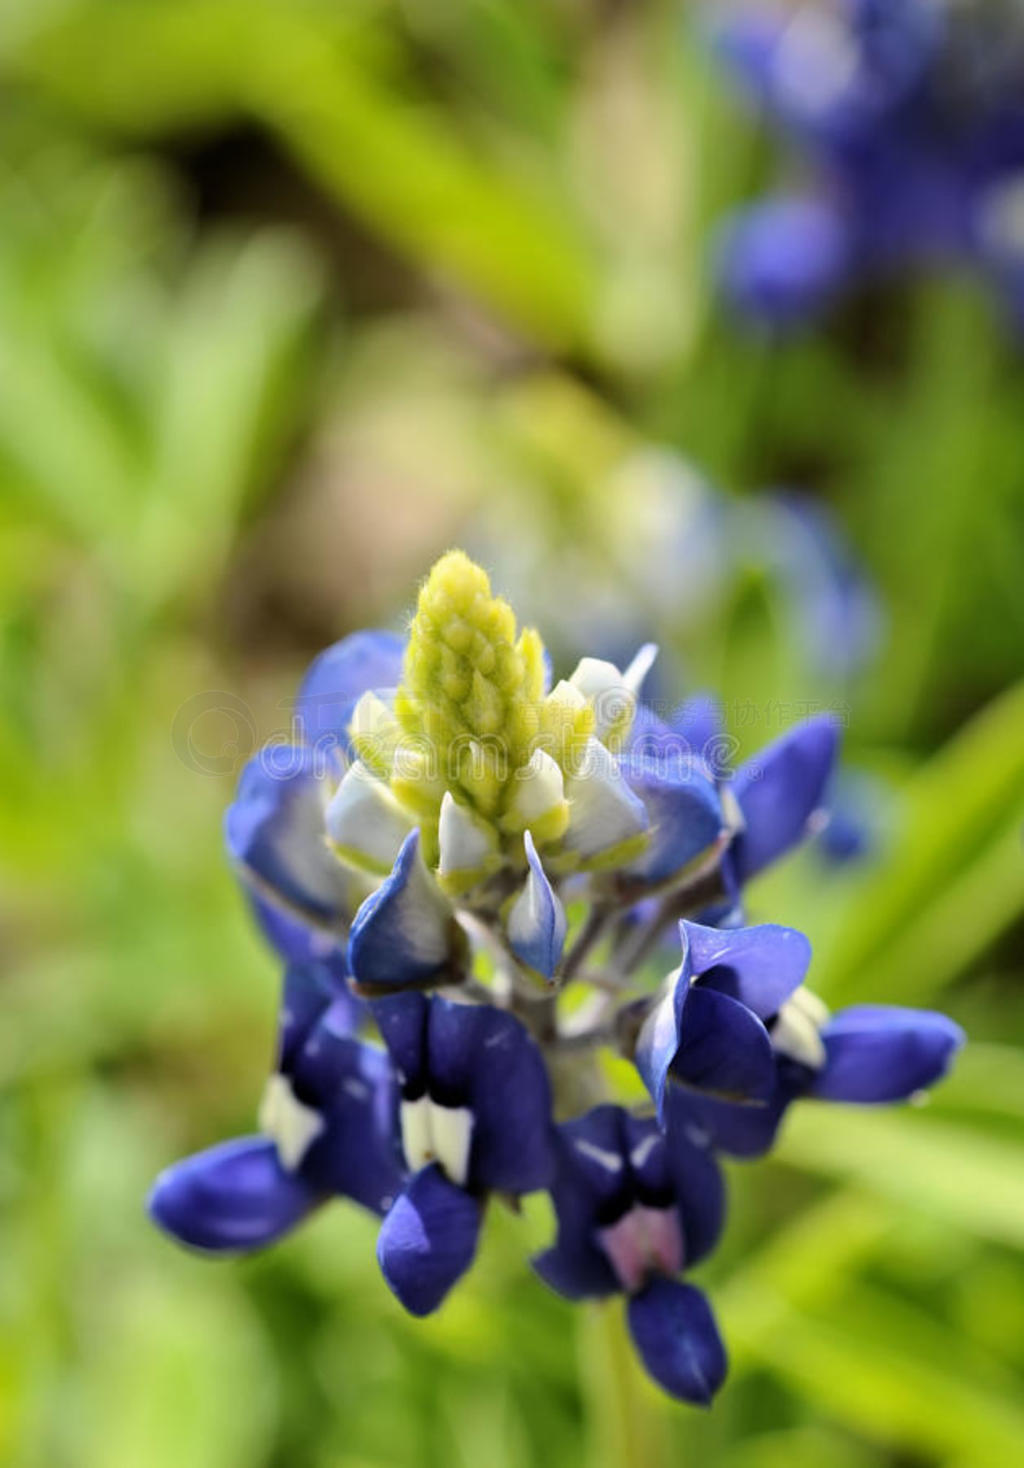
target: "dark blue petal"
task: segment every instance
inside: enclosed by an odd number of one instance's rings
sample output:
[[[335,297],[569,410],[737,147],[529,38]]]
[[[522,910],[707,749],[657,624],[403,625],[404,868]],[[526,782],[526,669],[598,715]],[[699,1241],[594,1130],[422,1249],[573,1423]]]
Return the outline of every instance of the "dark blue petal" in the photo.
[[[629,1327],[635,1346],[648,1373],[669,1395],[696,1405],[709,1405],[724,1380],[727,1370],[726,1353],[708,1302],[695,1287],[664,1278],[656,1278],[628,1302],[627,1313]]]
[[[285,974],[279,1019],[277,1069],[284,1074],[290,1074],[298,1056],[316,1024],[328,1008],[336,1002],[340,1007],[339,1012],[347,1018],[346,1030],[351,1033],[358,1027],[360,1006],[343,981],[338,980],[333,970],[324,964],[308,963],[289,964]]]
[[[550,1084],[541,1051],[517,1019],[488,1006],[480,1006],[476,1045],[471,1053],[472,1064],[469,1097],[474,1119],[469,1175],[476,1187],[517,1195],[541,1189],[549,1184],[554,1166]]]
[[[670,1068],[672,1079],[690,1088],[726,1099],[757,1101],[768,1099],[774,1083],[774,1058],[768,1033],[760,1020],[742,1004],[714,990],[691,986],[687,994],[680,1027],[680,1043]]]
[[[259,885],[264,893],[279,894],[285,906],[307,912],[314,921],[341,923],[347,916],[348,881],[342,867],[330,853],[325,843],[324,806],[330,781],[328,769],[310,749],[282,745],[268,747],[246,764],[235,800],[225,814],[225,833],[229,851],[243,876]]]
[[[603,1298],[620,1292],[621,1287],[606,1255],[593,1245],[589,1228],[583,1226],[590,1218],[581,1211],[577,1221],[571,1204],[567,1202],[560,1213],[560,1227],[558,1239],[553,1246],[532,1258],[532,1267],[545,1284],[562,1297],[572,1301]],[[563,1217],[573,1222],[562,1222]]]
[[[430,1002],[426,995],[416,991],[408,991],[372,1001],[370,1007],[398,1074],[406,1098],[415,1098],[425,1093],[428,1079],[427,1030]]]
[[[769,1036],[762,1022],[741,1003],[713,989],[687,983],[681,976],[670,993],[651,1013],[640,1032],[635,1057],[637,1067],[654,1100],[660,1117],[663,1113],[666,1087],[669,1079],[688,1088],[730,1100],[759,1101],[770,1096],[774,1082],[774,1059]]]
[[[555,1148],[557,1168],[551,1192],[558,1222],[556,1244],[532,1260],[534,1269],[550,1287],[567,1299],[600,1298],[620,1291],[620,1285],[607,1254],[597,1244],[598,1229],[618,1218],[631,1202],[629,1177],[623,1154],[625,1115],[618,1106],[604,1105],[557,1129]]]
[[[721,1101],[670,1085],[665,1102],[665,1125],[671,1146],[675,1138],[682,1137],[697,1145],[740,1158],[752,1158],[764,1155],[773,1145],[781,1121],[790,1103],[805,1092],[814,1073],[777,1057],[775,1083],[770,1096],[764,1104],[740,1104]]]
[[[190,1157],[168,1168],[157,1178],[147,1202],[150,1215],[161,1228],[187,1246],[214,1253],[241,1253],[267,1246],[297,1225],[324,1197],[301,1176],[282,1169],[273,1143],[259,1136],[231,1140]]]
[[[692,1132],[683,1126],[673,1125],[673,1106],[677,1095],[684,1098],[692,1094],[671,1086],[666,1102],[665,1159],[673,1190],[679,1209],[683,1232],[685,1265],[688,1269],[710,1253],[719,1240],[725,1220],[725,1184],[720,1167],[708,1147],[695,1141]]]
[[[390,632],[379,630],[364,630],[348,636],[321,653],[310,666],[300,687],[295,703],[295,714],[298,736],[304,743],[321,749],[336,748],[345,754],[349,754],[348,727],[355,706],[361,696],[369,690],[395,687],[400,682],[405,645],[404,639]]]
[[[402,1185],[398,1135],[398,1080],[387,1051],[356,1039],[349,1030],[346,1001],[336,999],[323,1011],[294,1052],[289,1076],[296,1100],[320,1113],[325,1126],[302,1160],[302,1174],[319,1189],[348,1197],[377,1213],[385,1212]]]
[[[425,1316],[438,1308],[451,1288],[470,1266],[474,1258],[483,1210],[479,1201],[451,1183],[434,1164],[416,1174],[384,1220],[378,1240],[377,1258],[387,1283],[404,1307],[413,1315]]]
[[[739,882],[747,881],[803,839],[822,805],[838,751],[840,732],[838,721],[831,715],[819,715],[798,724],[741,767],[731,784],[746,824],[731,846]]]
[[[937,1082],[948,1070],[965,1037],[961,1028],[943,1014],[895,1007],[867,1005],[849,1008],[835,1015],[821,1031],[827,1054],[826,1064],[810,1090],[818,1098],[850,1102],[879,1103],[901,1101]]]
[[[453,1107],[468,1107],[474,1116],[468,1174],[475,1188],[514,1194],[532,1192],[547,1185],[554,1169],[550,1087],[542,1055],[518,1019],[491,1006],[460,1003],[434,996],[428,1002],[425,1086],[436,1103]],[[411,1033],[412,1021],[403,1018],[392,1026],[403,1025],[403,1035]]]
[[[802,983],[810,963],[811,949],[808,939],[797,930],[772,924],[730,929],[713,928],[684,920],[680,925],[682,945],[689,948],[691,970],[703,987],[709,987],[738,1000],[764,1021],[770,1018]]]
[[[360,989],[386,991],[444,981],[453,982],[459,976],[452,970],[458,950],[458,931],[450,908],[419,856],[419,829],[412,830],[403,843],[393,869],[379,888],[362,904],[352,925],[348,956],[352,977]]]
[[[628,1152],[627,1113],[618,1105],[607,1103],[595,1107],[583,1115],[558,1127],[559,1159],[559,1179],[571,1174],[576,1188],[583,1191],[591,1198],[595,1217],[612,1218],[631,1202],[629,1175],[625,1160]]]

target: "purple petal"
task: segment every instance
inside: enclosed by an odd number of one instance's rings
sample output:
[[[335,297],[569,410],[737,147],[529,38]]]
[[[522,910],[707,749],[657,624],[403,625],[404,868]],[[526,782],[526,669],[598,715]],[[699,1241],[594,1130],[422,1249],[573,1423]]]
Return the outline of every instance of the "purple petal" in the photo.
[[[864,1005],[847,1009],[835,1015],[821,1031],[827,1054],[826,1064],[811,1087],[811,1094],[819,1098],[849,1102],[880,1103],[904,1100],[935,1083],[946,1074],[965,1037],[961,1028],[943,1014],[885,1006]]]
[[[730,929],[712,928],[684,920],[680,925],[682,946],[689,949],[692,973],[700,979],[701,986],[712,988],[741,1002],[762,1020],[770,1018],[802,983],[810,962],[811,948],[807,938],[797,930],[772,924]]]
[[[347,915],[347,880],[344,870],[328,850],[325,842],[324,805],[330,781],[329,770],[312,751],[299,746],[269,746],[247,764],[242,774],[236,798],[225,814],[225,832],[229,852],[245,876],[280,896],[285,906],[303,910],[315,921],[340,923]]]
[[[802,840],[808,833],[817,812],[821,809],[827,785],[838,753],[840,732],[838,721],[831,715],[820,715],[802,722],[765,748],[739,770],[731,786],[747,824],[732,845],[738,881],[745,882]]]
[[[695,1287],[664,1278],[656,1278],[629,1301],[627,1309],[628,1324],[635,1346],[648,1373],[669,1395],[696,1405],[708,1405],[723,1382],[727,1371],[726,1353],[708,1302]]]
[[[363,902],[352,924],[348,960],[354,981],[361,989],[385,991],[444,981],[453,982],[458,976],[452,971],[458,951],[458,931],[450,908],[419,856],[420,831],[414,828],[404,840],[393,869],[379,888]]]
[[[259,1136],[231,1140],[180,1161],[159,1175],[147,1200],[150,1217],[166,1232],[190,1247],[219,1254],[242,1253],[266,1246],[291,1230],[324,1198],[304,1177],[281,1168],[274,1143]]]
[[[383,1222],[377,1244],[377,1258],[389,1287],[406,1309],[414,1315],[425,1316],[438,1308],[453,1285],[469,1269],[475,1254],[482,1215],[481,1202],[448,1181],[435,1165],[416,1173],[405,1192],[400,1195]]]
[[[298,736],[304,743],[322,750],[334,748],[347,755],[350,751],[348,727],[355,706],[362,694],[372,689],[394,687],[400,682],[405,645],[404,639],[395,634],[380,630],[363,630],[346,637],[321,653],[307,671],[295,700],[295,716]]]

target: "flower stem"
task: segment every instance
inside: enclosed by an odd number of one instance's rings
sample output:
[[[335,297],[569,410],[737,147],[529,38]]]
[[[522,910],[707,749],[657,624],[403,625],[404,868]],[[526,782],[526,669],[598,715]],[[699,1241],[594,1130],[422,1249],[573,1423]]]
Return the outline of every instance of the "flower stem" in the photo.
[[[587,1417],[587,1464],[597,1468],[648,1468],[666,1461],[663,1416],[656,1411],[651,1394],[645,1392],[641,1369],[635,1358],[625,1322],[623,1300],[617,1298],[580,1312],[580,1343],[581,1371]]]

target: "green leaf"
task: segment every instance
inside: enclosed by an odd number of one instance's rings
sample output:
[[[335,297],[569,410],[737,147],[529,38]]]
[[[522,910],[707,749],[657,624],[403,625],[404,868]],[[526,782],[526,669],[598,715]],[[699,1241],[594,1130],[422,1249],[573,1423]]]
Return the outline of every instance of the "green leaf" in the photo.
[[[903,828],[882,861],[853,885],[843,916],[816,958],[813,983],[830,1000],[920,1001],[934,995],[967,966],[1024,910],[1021,833],[1024,816],[1024,684],[1018,684],[974,718],[914,776],[905,793]]]
[[[1024,1138],[1020,1144],[985,1134],[980,1128],[933,1121],[914,1111],[839,1107],[807,1103],[797,1107],[788,1120],[777,1151],[780,1159],[799,1167],[857,1183],[913,1209],[919,1209],[980,1237],[1017,1247],[1024,1245]]]

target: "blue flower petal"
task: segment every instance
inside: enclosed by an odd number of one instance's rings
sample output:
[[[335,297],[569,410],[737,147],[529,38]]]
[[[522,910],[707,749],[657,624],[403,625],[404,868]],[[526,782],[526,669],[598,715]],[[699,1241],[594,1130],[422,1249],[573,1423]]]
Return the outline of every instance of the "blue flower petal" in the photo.
[[[470,1053],[471,1077],[468,1101],[474,1116],[470,1173],[474,1186],[514,1195],[529,1193],[549,1185],[554,1168],[550,1083],[541,1053],[518,1019],[488,1006],[479,1006],[475,1045]]]
[[[811,949],[808,939],[797,930],[772,924],[728,929],[712,928],[684,920],[680,925],[683,948],[689,950],[691,970],[703,987],[710,987],[741,1002],[762,1020],[769,1019],[802,983],[810,963]]]
[[[880,1103],[904,1100],[935,1083],[946,1074],[965,1037],[960,1027],[941,1013],[866,1004],[847,1009],[834,1016],[821,1031],[827,1054],[826,1064],[811,1086],[811,1094],[820,1098],[848,1102]]]
[[[676,1138],[683,1137],[695,1145],[709,1147],[720,1153],[740,1158],[759,1158],[771,1149],[785,1112],[796,1097],[805,1093],[813,1073],[777,1057],[775,1082],[771,1095],[763,1104],[739,1104],[721,1101],[676,1087],[669,1087],[665,1103],[665,1125],[671,1148]]]
[[[430,1002],[427,996],[417,991],[409,991],[372,1000],[370,1007],[397,1072],[405,1095],[409,1099],[423,1095],[427,1088],[428,1073],[427,1030]]]
[[[557,1129],[555,1144],[557,1168],[551,1190],[558,1223],[556,1244],[532,1260],[533,1267],[548,1286],[567,1299],[599,1298],[619,1292],[621,1286],[606,1252],[599,1247],[597,1236],[602,1223],[612,1221],[629,1205],[628,1176],[623,1156],[624,1114],[620,1108],[608,1103]]]
[[[470,1266],[474,1258],[482,1216],[481,1202],[447,1180],[436,1164],[418,1171],[385,1218],[378,1238],[377,1258],[387,1283],[401,1303],[412,1315],[425,1316],[438,1308],[449,1291]]]
[[[648,815],[649,837],[644,854],[627,868],[629,874],[653,885],[667,880],[704,852],[721,836],[725,823],[717,790],[703,764],[675,737],[679,747],[671,756],[653,756],[631,752],[624,764],[630,786],[643,802]]]
[[[662,1117],[669,1078],[690,1089],[729,1100],[761,1102],[771,1095],[774,1083],[774,1058],[768,1033],[761,1021],[741,1003],[716,990],[687,983],[684,970],[672,989],[647,1018],[638,1039],[634,1061]]]
[[[393,633],[381,630],[363,630],[346,637],[321,653],[307,671],[295,700],[295,714],[298,736],[303,742],[320,750],[337,749],[347,756],[350,752],[348,726],[355,706],[362,694],[372,689],[394,687],[400,682],[405,646],[404,639]]]
[[[285,971],[279,1019],[277,1069],[284,1074],[290,1074],[298,1056],[318,1021],[332,1004],[337,1003],[345,1019],[346,1032],[353,1032],[359,1023],[359,1003],[329,966],[315,963],[292,963]]]
[[[323,1200],[323,1195],[302,1176],[282,1169],[273,1143],[263,1137],[247,1137],[223,1143],[181,1161],[159,1174],[148,1199],[149,1216],[166,1232],[190,1247],[219,1254],[243,1253],[266,1246],[291,1230]]]
[[[719,1240],[725,1222],[725,1184],[718,1162],[707,1146],[697,1142],[686,1128],[672,1125],[672,1108],[676,1096],[685,1097],[692,1094],[671,1086],[667,1099],[667,1123],[663,1148],[664,1163],[679,1210],[683,1233],[685,1265],[688,1269],[710,1253]]]
[[[565,912],[545,873],[530,832],[526,831],[524,841],[528,872],[526,884],[510,910],[506,925],[511,948],[521,962],[545,978],[550,980],[561,957],[567,929]]]
[[[726,1353],[708,1302],[697,1288],[665,1278],[656,1278],[628,1302],[627,1315],[630,1332],[637,1350],[649,1375],[673,1397],[696,1405],[709,1405],[724,1380],[727,1370]]]
[[[333,938],[322,929],[311,926],[250,891],[248,898],[257,923],[270,944],[287,963],[315,963],[329,967],[341,982],[347,974],[347,937]]]
[[[419,857],[419,830],[414,828],[404,840],[392,871],[379,888],[363,902],[352,924],[348,956],[352,977],[360,989],[386,991],[444,981],[453,982],[459,977],[452,969],[457,952],[458,933],[451,909]]]
[[[715,777],[721,778],[728,772],[723,768],[724,754],[724,714],[719,700],[709,692],[690,697],[673,715],[670,726],[673,732],[685,742],[694,755],[701,759]]]
[[[731,846],[738,881],[747,881],[803,839],[822,804],[838,752],[840,731],[838,721],[831,715],[819,715],[802,722],[761,751],[738,771],[731,785],[746,824]]]
[[[330,853],[325,842],[324,808],[330,780],[327,768],[312,750],[283,745],[268,747],[250,761],[242,773],[236,798],[225,814],[225,833],[229,852],[244,877],[256,883],[264,895],[278,894],[285,906],[309,914],[312,920],[327,924],[343,922],[347,914],[348,880],[342,867]]]
[[[398,1085],[387,1052],[357,1040],[343,1031],[344,1013],[332,1005],[312,1032],[294,1069],[294,1088],[299,1099],[313,1104],[325,1120],[324,1130],[311,1146],[302,1163],[302,1174],[316,1187],[351,1199],[377,1214],[384,1214],[403,1185],[398,1133]]]

